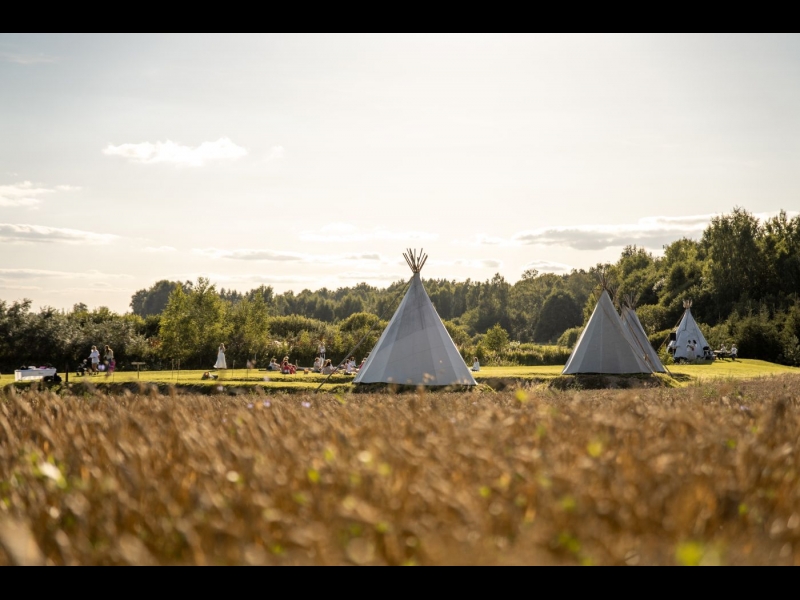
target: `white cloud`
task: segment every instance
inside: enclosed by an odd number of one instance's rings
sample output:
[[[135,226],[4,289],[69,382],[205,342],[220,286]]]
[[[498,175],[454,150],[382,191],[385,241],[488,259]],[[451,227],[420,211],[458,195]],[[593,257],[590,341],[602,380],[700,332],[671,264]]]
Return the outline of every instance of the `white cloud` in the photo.
[[[286,153],[283,146],[273,146],[270,151],[266,158],[267,161],[279,160],[284,158]]]
[[[127,143],[116,146],[110,144],[103,150],[103,154],[122,157],[136,163],[146,164],[167,163],[182,166],[202,166],[207,162],[225,160],[235,160],[247,155],[247,150],[233,143],[229,138],[225,137],[213,142],[207,141],[202,143],[198,146],[192,147],[178,144],[169,140],[164,141],[136,143]]]
[[[494,237],[481,234],[467,242],[456,240],[454,244],[476,246],[522,246],[526,245],[561,246],[583,251],[596,251],[630,245],[636,245],[653,250],[660,250],[667,245],[683,237],[699,239],[710,222],[718,214],[701,214],[675,217],[659,216],[641,218],[635,222],[604,225],[569,225],[548,227],[520,232],[508,238]],[[755,213],[754,216],[762,221],[779,214],[775,211],[767,213]],[[786,211],[790,218],[798,214],[798,211]]]
[[[0,279],[0,288],[7,290],[26,291],[39,291],[43,289],[41,286],[37,286],[19,285],[12,283],[7,283]]]
[[[306,231],[301,233],[299,238],[303,241],[316,242],[339,242],[344,243],[363,242],[381,240],[410,242],[438,240],[439,234],[421,231],[393,231],[379,226],[370,230],[362,230],[350,224],[338,222],[334,222],[324,226],[317,231]]]
[[[60,191],[79,191],[83,188],[81,186],[63,185],[58,185],[57,184],[56,189]]]
[[[450,263],[459,266],[464,266],[477,269],[500,269],[504,263],[500,260],[488,259],[459,259]],[[441,264],[447,264],[446,262]]]
[[[557,262],[544,260],[536,260],[526,264],[523,268],[524,270],[533,269],[541,273],[547,272],[550,273],[565,273],[571,271],[573,267],[569,265]]]
[[[350,272],[343,272],[336,275],[336,278],[343,280],[362,282],[392,282],[400,280],[408,280],[408,274],[376,272],[352,271]]]
[[[660,216],[643,218],[634,223],[625,223],[609,225],[590,225],[560,226],[520,232],[512,236],[512,242],[524,245],[553,245],[570,247],[579,250],[597,250],[634,244],[647,248],[658,249],[682,237],[698,238],[714,215],[706,214],[678,217],[668,217]]]
[[[53,192],[55,190],[47,188],[35,186],[29,181],[24,181],[19,183],[8,185],[0,185],[0,207],[37,207],[41,202],[40,196]]]
[[[285,263],[323,264],[350,264],[355,263],[379,265],[385,262],[378,253],[355,253],[336,255],[319,255],[304,253],[274,251],[267,249],[237,249],[229,250],[213,248],[205,249],[193,249],[195,253],[216,259],[222,258],[226,259],[248,261],[259,261]]]
[[[122,274],[111,274],[105,273],[95,270],[91,270],[83,272],[76,272],[21,268],[17,269],[0,268],[0,281],[13,281],[26,280],[49,279],[131,279],[133,276]]]
[[[42,64],[58,62],[59,58],[42,54],[30,54],[7,52],[0,52],[0,60],[7,62],[23,65]]]
[[[162,245],[156,247],[150,246],[142,248],[142,252],[151,253],[168,253],[177,251],[176,247]]]
[[[107,244],[115,240],[118,236],[110,234],[102,234],[72,229],[23,224],[14,224],[0,223],[0,242],[21,243],[57,243],[80,244]]]

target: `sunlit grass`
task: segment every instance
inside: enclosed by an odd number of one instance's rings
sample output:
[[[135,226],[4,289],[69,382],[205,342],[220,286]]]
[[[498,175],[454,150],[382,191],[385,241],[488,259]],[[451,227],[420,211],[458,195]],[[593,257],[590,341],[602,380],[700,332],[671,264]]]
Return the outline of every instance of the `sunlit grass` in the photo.
[[[239,369],[209,372],[219,375],[219,379],[202,380],[203,370],[161,371],[143,371],[138,374],[134,371],[117,371],[111,376],[102,375],[77,377],[74,373],[70,373],[70,384],[87,382],[101,386],[107,383],[151,382],[165,384],[215,386],[222,384],[249,387],[258,386],[267,389],[316,389],[322,382],[327,382],[323,390],[333,386],[340,387],[351,383],[355,376],[340,374],[329,377],[314,373],[299,372],[294,375],[283,375],[278,372]],[[743,359],[735,361],[726,360],[688,365],[667,365],[670,372],[680,375],[680,385],[712,379],[744,379],[787,374],[800,374],[800,369],[752,359]],[[495,379],[517,379],[523,381],[546,381],[560,375],[563,368],[562,364],[549,366],[487,366],[473,374],[479,383]],[[1,374],[0,385],[5,385],[14,381],[13,374]],[[65,373],[59,373],[63,379]]]

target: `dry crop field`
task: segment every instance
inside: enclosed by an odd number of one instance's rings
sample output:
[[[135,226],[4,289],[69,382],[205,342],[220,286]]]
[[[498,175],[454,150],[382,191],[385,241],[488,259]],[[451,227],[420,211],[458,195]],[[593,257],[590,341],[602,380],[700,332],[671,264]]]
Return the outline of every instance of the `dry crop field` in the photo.
[[[258,390],[242,395],[159,394],[147,386],[140,393],[61,395],[48,391],[6,391],[0,398],[0,564],[800,564],[800,462],[797,451],[800,428],[800,377],[788,375],[759,380],[702,383],[679,388],[555,392],[544,388],[503,392],[264,395]]]

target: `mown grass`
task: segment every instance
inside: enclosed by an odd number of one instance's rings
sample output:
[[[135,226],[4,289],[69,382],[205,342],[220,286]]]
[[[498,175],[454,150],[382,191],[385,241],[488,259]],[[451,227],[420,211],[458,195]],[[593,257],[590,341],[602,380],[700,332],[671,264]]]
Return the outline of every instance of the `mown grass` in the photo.
[[[800,428],[800,378],[785,375],[755,380],[710,381],[679,388],[555,392],[544,388],[496,393],[318,394],[237,396],[154,393],[151,386],[117,396],[8,390],[0,398],[0,564],[800,564],[800,456],[796,451]]]
[[[335,375],[329,378],[320,374],[300,372],[294,375],[284,375],[274,372],[240,369],[211,373],[221,373],[221,379],[202,380],[203,370],[166,371],[119,371],[108,377],[103,374],[95,376],[78,377],[70,373],[70,384],[88,382],[97,387],[112,383],[151,382],[155,383],[214,387],[219,385],[249,388],[258,386],[268,390],[314,390],[324,382],[323,390],[340,389],[352,382],[353,375]],[[720,379],[736,379],[762,377],[793,373],[800,374],[800,369],[757,360],[745,359],[734,361],[718,361],[688,365],[668,365],[668,369],[677,376],[677,385],[685,385],[693,382]],[[482,367],[480,372],[474,373],[475,379],[480,383],[489,383],[493,380],[516,380],[522,384],[533,382],[544,382],[560,376],[563,365],[546,366]],[[13,374],[1,374],[0,387],[14,382]]]

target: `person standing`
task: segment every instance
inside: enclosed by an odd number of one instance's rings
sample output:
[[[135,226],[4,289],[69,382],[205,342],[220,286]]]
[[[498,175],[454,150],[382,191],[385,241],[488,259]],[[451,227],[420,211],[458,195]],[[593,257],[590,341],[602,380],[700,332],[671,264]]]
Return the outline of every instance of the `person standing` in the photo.
[[[732,361],[736,360],[738,354],[738,350],[735,343],[731,346],[730,352],[730,356]]]
[[[219,347],[217,360],[214,366],[215,369],[227,369],[225,354],[225,348],[224,344],[220,344]]]
[[[109,345],[105,345],[104,350],[104,359],[106,366],[107,364],[106,377],[113,373],[115,366],[114,352]]]
[[[90,352],[89,359],[90,359],[92,372],[96,374],[98,371],[98,367],[100,359],[100,354],[96,346],[93,345]]]
[[[326,349],[324,344],[324,340],[321,339],[318,348],[318,353],[320,357],[324,364]]]

